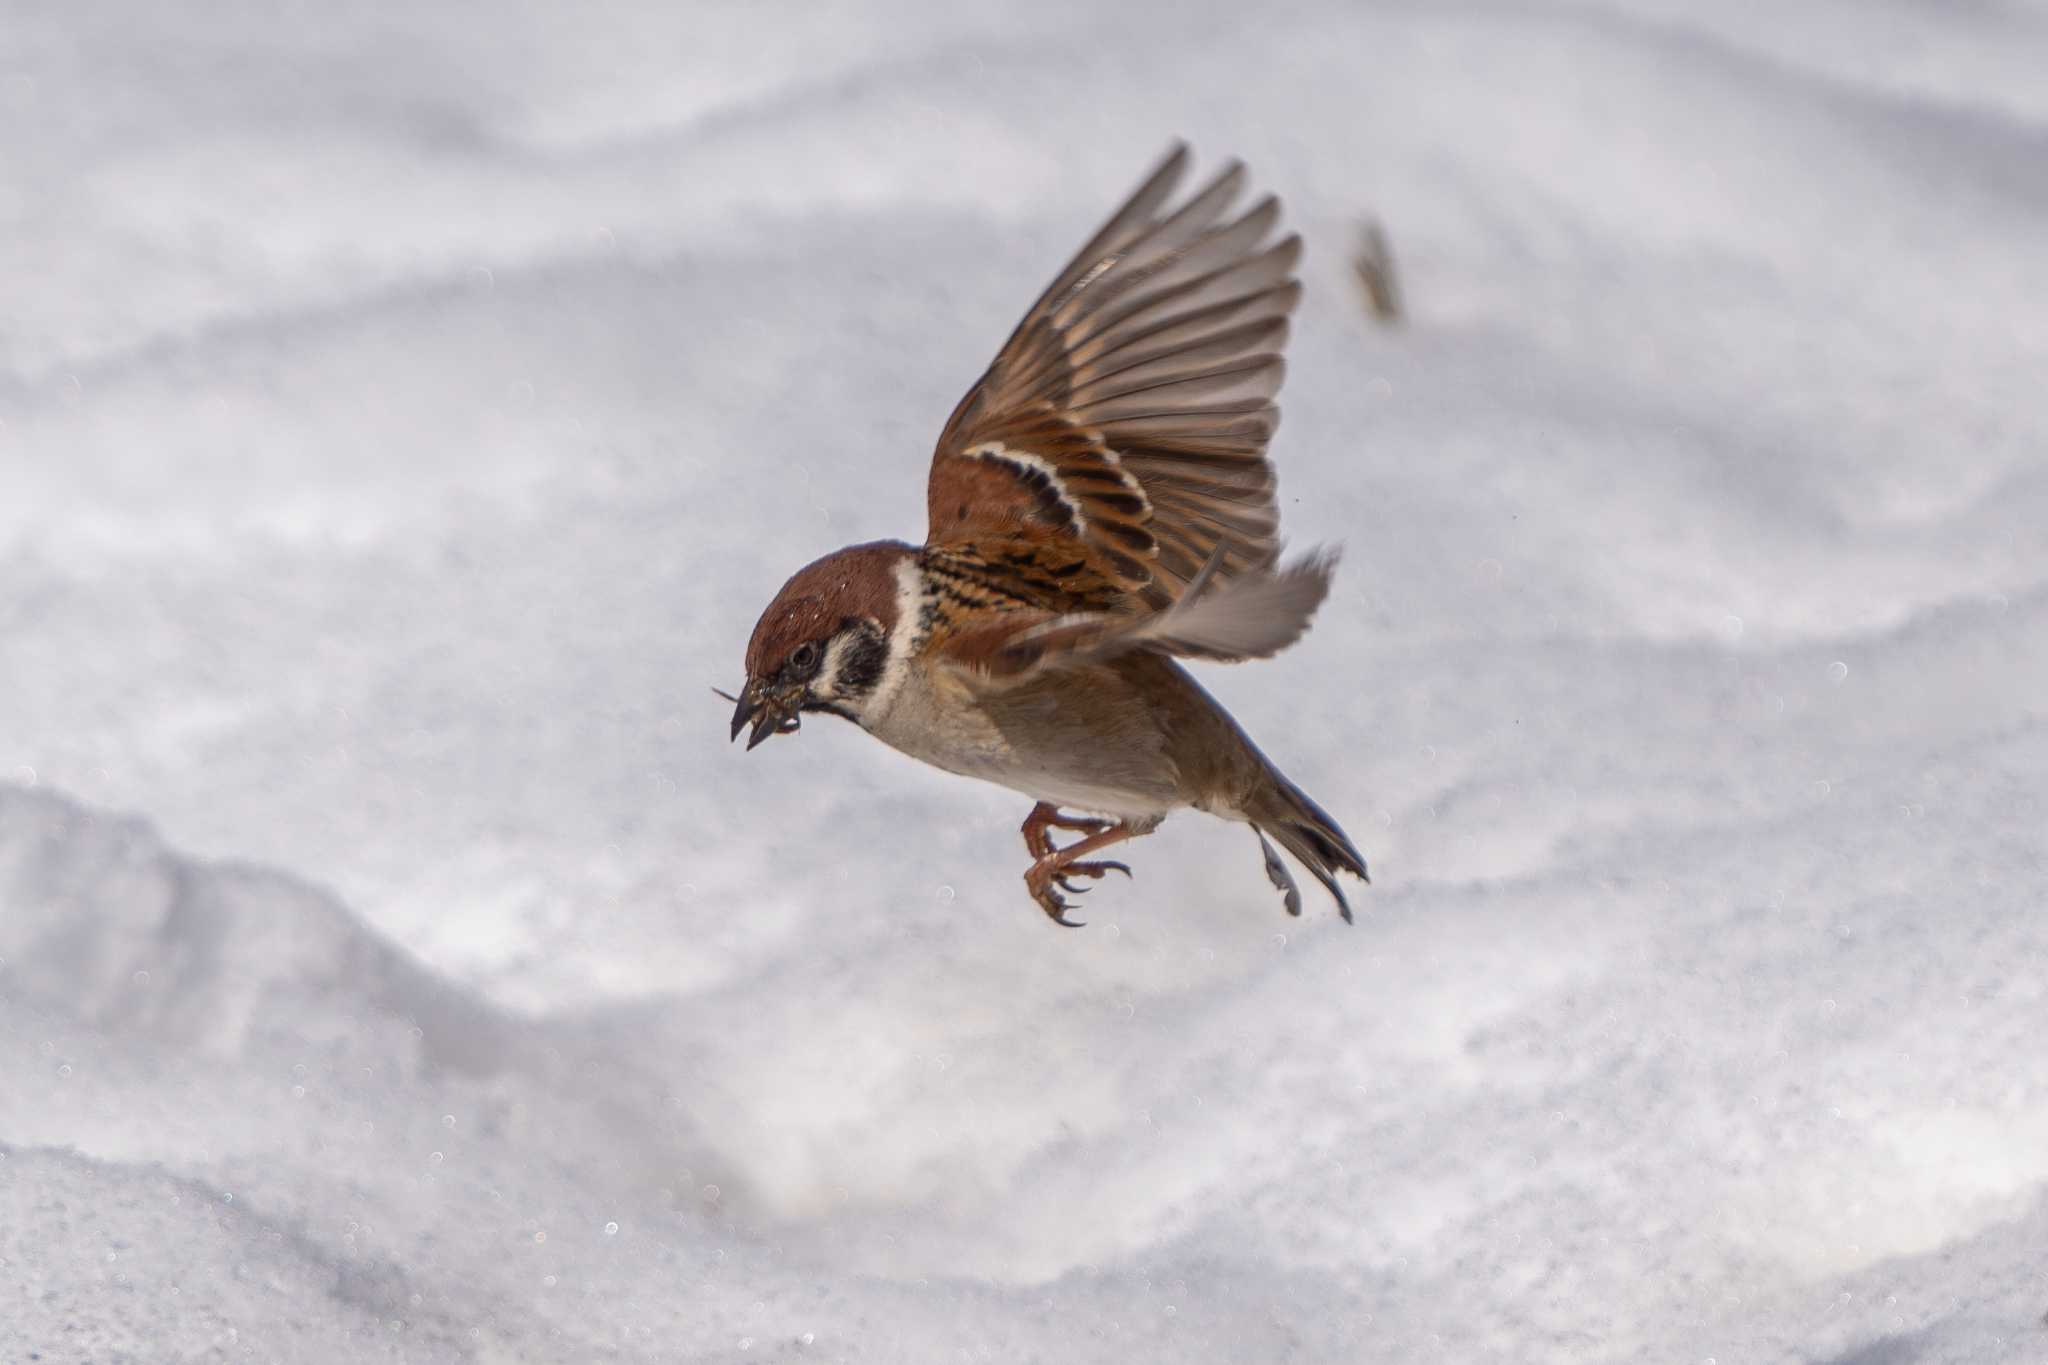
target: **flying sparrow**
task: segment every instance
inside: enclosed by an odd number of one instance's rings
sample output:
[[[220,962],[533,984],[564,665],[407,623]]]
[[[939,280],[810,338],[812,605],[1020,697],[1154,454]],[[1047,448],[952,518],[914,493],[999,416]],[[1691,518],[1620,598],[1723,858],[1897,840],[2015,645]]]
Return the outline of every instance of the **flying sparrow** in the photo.
[[[731,737],[752,726],[748,747],[798,728],[803,711],[839,714],[901,751],[947,771],[995,782],[1037,799],[1021,830],[1033,860],[1024,878],[1032,898],[1059,924],[1074,925],[1060,891],[1129,867],[1093,855],[1155,828],[1171,810],[1188,805],[1253,827],[1289,914],[1300,914],[1300,892],[1266,835],[1304,864],[1352,918],[1335,872],[1367,877],[1364,858],[1333,820],[1278,770],[1176,660],[1267,658],[1298,639],[1328,591],[1335,555],[1319,553],[1280,567],[1273,471],[1264,454],[1275,425],[1300,238],[1267,242],[1281,211],[1271,196],[1229,217],[1246,175],[1236,162],[1181,204],[1170,204],[1189,159],[1178,146],[1053,281],[946,423],[928,473],[928,538],[922,547],[889,540],[844,548],[798,571],[767,606],[750,639]],[[1053,828],[1084,836],[1056,847]]]

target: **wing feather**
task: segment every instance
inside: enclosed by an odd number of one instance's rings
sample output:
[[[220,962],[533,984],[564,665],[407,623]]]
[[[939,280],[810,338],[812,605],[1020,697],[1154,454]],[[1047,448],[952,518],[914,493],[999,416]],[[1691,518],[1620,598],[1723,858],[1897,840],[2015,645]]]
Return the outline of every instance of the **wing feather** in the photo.
[[[1338,556],[1330,551],[1311,554],[1282,569],[1255,569],[1222,579],[1223,552],[1219,547],[1189,579],[1186,591],[1167,607],[1135,613],[1124,610],[1018,610],[994,614],[942,643],[936,660],[974,686],[997,689],[1016,686],[1052,670],[1099,664],[1136,650],[1226,662],[1269,657],[1298,640],[1327,595]]]
[[[1175,207],[1190,155],[1179,145],[1058,274],[948,421],[934,456],[928,491],[931,548],[1022,539],[1077,556],[1135,612],[1159,612],[1176,601],[1217,551],[1218,581],[1270,568],[1277,559],[1277,514],[1266,448],[1277,425],[1289,315],[1300,300],[1298,237],[1267,243],[1280,221],[1280,204],[1269,195],[1233,217],[1248,174],[1236,161]]]

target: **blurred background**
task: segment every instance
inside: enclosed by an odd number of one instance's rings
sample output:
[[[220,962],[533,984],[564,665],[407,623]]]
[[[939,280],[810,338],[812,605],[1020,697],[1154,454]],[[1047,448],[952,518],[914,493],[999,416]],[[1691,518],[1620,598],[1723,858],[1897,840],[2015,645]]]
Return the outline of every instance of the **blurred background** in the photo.
[[[2043,880],[2048,668],[2048,11],[2016,3],[1058,4],[0,4],[0,1302],[0,1358],[58,1360],[755,1361],[2037,1361],[2048,1347],[2048,999]],[[789,571],[852,540],[922,537],[924,469],[938,428],[1032,297],[1175,138],[1247,162],[1308,242],[1276,463],[1293,544],[1344,543],[1339,586],[1307,640],[1275,662],[1200,675],[1372,859],[1358,925],[1283,916],[1245,833],[1185,814],[1142,843],[1071,934],[1051,928],[1020,890],[1022,798],[921,767],[827,717],[749,756],[724,741],[748,630]],[[1376,317],[1351,260],[1369,220],[1390,243],[1406,317]]]

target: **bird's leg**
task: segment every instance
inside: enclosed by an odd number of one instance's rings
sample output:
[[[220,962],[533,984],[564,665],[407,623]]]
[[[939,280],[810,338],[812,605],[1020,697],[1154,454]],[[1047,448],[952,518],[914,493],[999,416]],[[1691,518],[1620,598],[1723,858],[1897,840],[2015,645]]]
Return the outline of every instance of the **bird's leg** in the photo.
[[[1124,863],[1112,861],[1081,861],[1087,854],[1148,831],[1119,820],[1115,823],[1093,822],[1102,826],[1086,837],[1062,849],[1053,849],[1037,858],[1025,875],[1027,887],[1034,899],[1053,921],[1067,927],[1080,927],[1082,922],[1067,919],[1065,913],[1071,906],[1053,889],[1055,884],[1071,892],[1080,893],[1086,889],[1074,886],[1069,879],[1073,877],[1099,878],[1114,870],[1130,876],[1130,869]]]
[[[1057,851],[1049,832],[1051,828],[1069,829],[1092,834],[1109,828],[1112,822],[1088,817],[1062,816],[1054,804],[1042,801],[1035,805],[1020,829],[1033,860],[1041,860],[1051,856]]]

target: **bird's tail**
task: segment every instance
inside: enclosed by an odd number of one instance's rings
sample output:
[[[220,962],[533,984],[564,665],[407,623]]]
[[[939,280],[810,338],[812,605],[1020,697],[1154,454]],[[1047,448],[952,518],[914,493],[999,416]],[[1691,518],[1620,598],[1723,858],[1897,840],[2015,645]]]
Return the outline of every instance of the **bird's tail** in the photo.
[[[1346,923],[1353,922],[1352,911],[1333,874],[1342,871],[1370,883],[1364,857],[1334,820],[1316,803],[1281,774],[1269,768],[1270,781],[1245,813],[1259,834],[1269,878],[1284,895],[1289,914],[1300,914],[1300,895],[1292,877],[1265,838],[1269,835],[1309,870],[1334,898]]]

